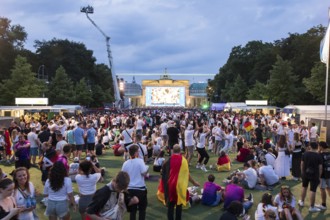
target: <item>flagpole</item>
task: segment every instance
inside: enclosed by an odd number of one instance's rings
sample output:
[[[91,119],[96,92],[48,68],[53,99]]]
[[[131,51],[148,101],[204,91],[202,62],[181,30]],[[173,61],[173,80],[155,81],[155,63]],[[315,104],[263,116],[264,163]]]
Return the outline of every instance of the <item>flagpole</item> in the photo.
[[[327,124],[327,114],[328,98],[328,83],[329,67],[329,57],[330,59],[329,55],[330,49],[329,47],[327,53],[326,69],[326,80],[325,97],[325,120]],[[328,9],[328,25],[330,25],[330,6]],[[328,38],[329,42],[328,46],[330,46],[330,37]]]

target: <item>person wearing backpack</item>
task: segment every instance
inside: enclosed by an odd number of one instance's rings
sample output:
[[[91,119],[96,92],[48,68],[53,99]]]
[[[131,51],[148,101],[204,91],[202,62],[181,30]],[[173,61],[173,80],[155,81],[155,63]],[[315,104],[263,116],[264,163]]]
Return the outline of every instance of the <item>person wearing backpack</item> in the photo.
[[[320,154],[321,154],[323,161],[323,168],[321,176],[321,181],[320,185],[322,204],[320,205],[316,205],[316,207],[322,210],[326,210],[327,208],[326,203],[326,199],[327,195],[326,194],[327,192],[330,197],[330,151],[329,147],[326,142],[322,141],[320,142],[319,143],[319,148],[321,152]]]

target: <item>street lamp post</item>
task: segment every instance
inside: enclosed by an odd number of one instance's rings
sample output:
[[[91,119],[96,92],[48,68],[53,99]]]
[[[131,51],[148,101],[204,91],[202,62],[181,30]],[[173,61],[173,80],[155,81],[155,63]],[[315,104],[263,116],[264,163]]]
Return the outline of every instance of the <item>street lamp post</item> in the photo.
[[[80,11],[83,13],[85,13],[87,18],[100,32],[105,38],[106,42],[106,46],[108,55],[109,67],[111,71],[113,83],[114,90],[115,102],[116,107],[120,108],[120,105],[121,99],[118,87],[118,84],[114,69],[112,56],[110,48],[110,42],[109,44],[110,38],[110,37],[106,35],[104,31],[101,30],[99,26],[97,26],[95,22],[90,18],[88,14],[93,14],[94,12],[94,10],[92,6],[88,6],[86,7],[82,7]]]
[[[39,66],[37,74],[37,77],[38,79],[43,81],[45,85],[46,83],[46,86],[49,82],[48,81],[48,76],[49,75],[45,74],[45,65],[40,65],[42,66]],[[43,98],[45,97],[44,90],[43,92]]]

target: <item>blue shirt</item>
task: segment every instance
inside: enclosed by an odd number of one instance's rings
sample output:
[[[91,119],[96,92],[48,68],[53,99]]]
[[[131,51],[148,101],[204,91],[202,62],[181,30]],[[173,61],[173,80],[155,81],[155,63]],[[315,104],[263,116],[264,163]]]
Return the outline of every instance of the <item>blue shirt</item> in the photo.
[[[74,133],[74,138],[76,145],[83,145],[84,143],[84,130],[82,128],[78,127],[73,131]]]
[[[95,139],[96,131],[92,126],[91,128],[87,130],[87,143],[95,143]]]

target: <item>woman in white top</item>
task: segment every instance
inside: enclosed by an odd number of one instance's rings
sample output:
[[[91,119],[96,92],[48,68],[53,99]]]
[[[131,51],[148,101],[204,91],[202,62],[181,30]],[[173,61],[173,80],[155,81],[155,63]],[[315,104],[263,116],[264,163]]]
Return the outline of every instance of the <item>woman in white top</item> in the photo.
[[[13,171],[13,178],[15,185],[13,196],[14,196],[17,206],[23,208],[18,217],[19,220],[34,219],[36,219],[34,217],[33,210],[36,208],[35,191],[34,185],[29,181],[30,177],[28,170],[24,167],[20,167]]]
[[[296,200],[289,188],[288,186],[281,186],[281,190],[279,194],[276,195],[274,201],[274,205],[278,207],[278,211],[282,219],[285,215],[285,218],[288,220],[292,220],[294,215],[295,215],[298,220],[302,220],[303,219],[301,214],[299,210],[295,208],[296,202]]]
[[[286,137],[285,135],[280,135],[276,146],[276,150],[278,151],[278,156],[275,161],[274,168],[275,172],[280,178],[285,179],[285,177],[290,175],[290,156],[285,153],[286,150],[292,151],[289,145],[287,144]]]
[[[209,156],[205,148],[206,137],[210,132],[210,130],[208,128],[204,127],[200,127],[198,133],[199,138],[199,142],[197,145],[197,150],[200,156],[198,162],[196,166],[196,168],[199,168],[206,172],[208,172],[207,171],[206,167],[205,167],[208,162],[209,158]]]
[[[271,210],[275,212],[276,216],[276,220],[279,220],[277,209],[277,207],[273,206],[272,196],[270,193],[266,193],[262,195],[261,203],[258,204],[257,209],[255,212],[255,220],[265,220],[265,215],[267,210]]]
[[[86,160],[79,164],[79,173],[75,178],[75,179],[77,183],[80,195],[79,204],[78,202],[79,209],[80,215],[81,213],[81,218],[84,220],[86,216],[85,215],[86,209],[89,204],[92,200],[93,195],[96,191],[96,185],[99,180],[100,180],[101,176],[100,170],[90,161]],[[92,174],[91,173],[93,169],[96,173]]]
[[[48,180],[46,182],[44,188],[44,196],[48,197],[48,202],[45,213],[49,220],[57,220],[57,218],[61,218],[64,220],[69,220],[70,216],[69,203],[67,198],[69,197],[71,203],[74,208],[74,211],[76,211],[76,204],[73,196],[73,192],[71,179],[67,175],[67,171],[64,165],[61,161],[56,161],[50,171]]]

